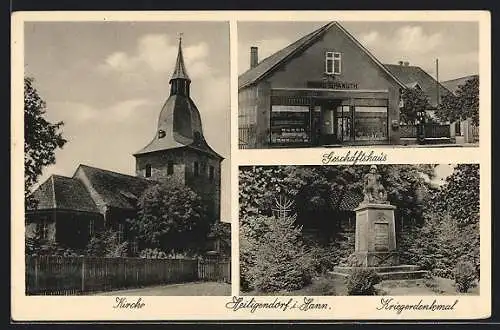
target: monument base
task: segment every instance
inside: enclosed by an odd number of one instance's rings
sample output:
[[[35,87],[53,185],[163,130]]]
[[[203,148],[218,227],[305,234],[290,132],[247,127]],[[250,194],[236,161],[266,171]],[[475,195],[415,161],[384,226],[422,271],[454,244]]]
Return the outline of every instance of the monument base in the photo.
[[[382,280],[407,280],[420,279],[425,277],[428,272],[423,270],[420,270],[418,266],[412,265],[400,265],[396,266],[391,266],[369,267],[361,267],[367,269],[372,269],[379,275]],[[333,268],[335,269],[329,275],[345,279],[349,277],[351,272],[356,267],[338,266]]]
[[[391,266],[395,266],[399,265],[399,256],[396,251],[380,252],[359,251],[353,253],[352,256],[355,257],[359,264],[359,266],[366,267]]]

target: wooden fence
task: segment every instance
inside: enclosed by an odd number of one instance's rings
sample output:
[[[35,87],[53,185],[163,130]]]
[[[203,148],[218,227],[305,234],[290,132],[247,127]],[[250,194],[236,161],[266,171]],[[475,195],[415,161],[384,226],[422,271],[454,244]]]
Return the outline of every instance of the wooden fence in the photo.
[[[145,286],[198,281],[221,281],[230,282],[230,262],[190,259],[160,259],[73,257],[51,256],[27,256],[26,261],[26,295],[77,295],[92,292],[107,291],[131,288],[136,288]]]

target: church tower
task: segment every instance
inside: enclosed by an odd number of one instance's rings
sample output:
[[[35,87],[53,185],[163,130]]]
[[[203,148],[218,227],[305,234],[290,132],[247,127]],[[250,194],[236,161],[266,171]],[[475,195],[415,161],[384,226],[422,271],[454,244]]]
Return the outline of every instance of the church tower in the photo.
[[[195,191],[207,205],[210,217],[216,221],[220,220],[220,198],[221,164],[223,158],[209,146],[204,137],[200,113],[190,97],[190,86],[191,82],[185,66],[182,49],[182,39],[179,38],[178,53],[174,71],[170,80],[170,94],[164,105],[159,116],[157,128],[152,141],[134,155],[136,159],[136,176],[143,177],[159,181],[174,177]]]

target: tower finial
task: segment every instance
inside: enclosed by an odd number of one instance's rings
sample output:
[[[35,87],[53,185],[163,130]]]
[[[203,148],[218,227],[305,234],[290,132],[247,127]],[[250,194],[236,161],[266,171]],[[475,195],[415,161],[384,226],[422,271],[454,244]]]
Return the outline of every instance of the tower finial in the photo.
[[[190,80],[190,79],[187,73],[184,62],[182,48],[182,42],[183,32],[179,33],[179,38],[178,53],[176,63],[173,74],[171,78],[171,80],[176,79],[181,79]]]

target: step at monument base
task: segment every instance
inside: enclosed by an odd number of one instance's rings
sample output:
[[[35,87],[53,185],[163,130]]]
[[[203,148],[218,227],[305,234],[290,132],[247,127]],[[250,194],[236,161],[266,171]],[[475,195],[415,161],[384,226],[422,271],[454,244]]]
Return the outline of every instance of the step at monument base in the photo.
[[[420,270],[418,266],[410,265],[400,265],[396,266],[392,266],[370,267],[362,267],[368,269],[372,269],[380,276],[382,280],[407,280],[420,279],[425,277],[428,272],[424,270]],[[349,276],[350,272],[354,267],[347,267],[337,266],[329,274],[335,277],[339,277],[345,279]]]

